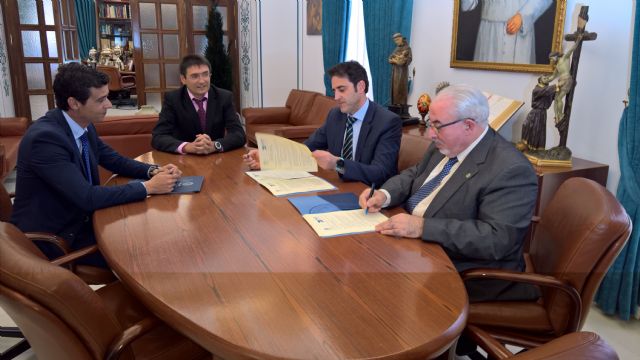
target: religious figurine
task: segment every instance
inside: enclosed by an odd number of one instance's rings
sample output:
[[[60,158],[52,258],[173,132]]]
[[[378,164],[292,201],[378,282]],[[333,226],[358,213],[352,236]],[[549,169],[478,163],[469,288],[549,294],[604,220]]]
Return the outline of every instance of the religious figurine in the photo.
[[[110,48],[106,47],[101,50],[99,64],[101,65],[112,66],[111,55],[112,53]]]
[[[516,145],[518,149],[529,153],[537,151],[545,150],[546,136],[546,127],[547,111],[551,105],[556,94],[556,87],[549,84],[547,77],[542,76],[538,78],[538,83],[532,92],[531,109],[526,118],[522,126],[522,132],[521,141]]]
[[[88,60],[87,58],[87,63],[90,67],[95,68],[97,63],[97,59],[96,58],[97,54],[97,50],[93,47],[89,50],[88,56],[89,55]]]
[[[399,33],[393,34],[393,39],[397,46],[393,52],[389,57],[388,61],[392,65],[391,88],[391,105],[407,105],[408,89],[408,66],[412,60],[412,52],[405,38]]]
[[[125,69],[125,64],[122,60],[121,58],[122,52],[122,48],[119,46],[117,46],[113,49],[112,54],[112,59],[111,59],[113,66],[114,66],[120,71],[124,71]]]

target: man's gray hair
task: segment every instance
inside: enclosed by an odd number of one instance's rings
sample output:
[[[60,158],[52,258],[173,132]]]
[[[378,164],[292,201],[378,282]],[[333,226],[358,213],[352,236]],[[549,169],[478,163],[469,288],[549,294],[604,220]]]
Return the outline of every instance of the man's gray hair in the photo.
[[[458,84],[454,85],[450,85],[441,90],[436,97],[435,101],[440,98],[450,98],[453,103],[453,107],[450,111],[450,113],[454,119],[470,118],[474,120],[479,124],[486,126],[488,122],[489,111],[489,107],[487,99],[480,90],[466,84]]]

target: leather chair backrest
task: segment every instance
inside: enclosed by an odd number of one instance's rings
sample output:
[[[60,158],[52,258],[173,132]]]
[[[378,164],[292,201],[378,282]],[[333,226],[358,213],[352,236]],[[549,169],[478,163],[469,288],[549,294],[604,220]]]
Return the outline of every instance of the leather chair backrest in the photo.
[[[317,94],[315,97],[313,104],[309,113],[307,117],[303,121],[300,125],[322,125],[326,120],[329,113],[331,109],[337,106],[339,104],[333,98]]]
[[[304,125],[307,117],[311,110],[315,97],[320,94],[315,92],[295,89],[292,89],[288,97],[285,106],[291,110],[289,121],[289,124],[294,125]]]
[[[2,247],[0,253],[0,284],[3,288],[0,297],[0,302],[24,333],[39,358],[75,358],[76,354],[91,354],[92,358],[103,359],[110,343],[123,331],[115,316],[108,311],[96,293],[79,278],[68,270],[51,264],[31,241],[12,224],[1,222],[0,227],[0,243]],[[77,341],[69,340],[76,337]]]
[[[594,181],[577,177],[566,180],[559,188],[541,217],[530,246],[530,257],[536,273],[554,276],[569,283],[580,293],[582,302],[581,327],[587,314],[595,292],[605,274],[626,242],[631,232],[631,222],[624,209],[611,193]],[[544,289],[545,308],[555,332],[564,332],[567,325],[570,303],[567,297],[556,290]]]
[[[117,68],[110,66],[99,65],[96,67],[97,71],[104,73],[109,76],[109,80],[108,87],[109,91],[118,91],[123,89],[120,79],[120,74]]]
[[[12,202],[9,194],[4,186],[0,183],[0,221],[6,222],[10,221],[12,210]]]
[[[398,159],[398,171],[400,172],[419,163],[423,158],[428,147],[432,141],[426,137],[405,134],[403,133],[401,138],[401,142]]]

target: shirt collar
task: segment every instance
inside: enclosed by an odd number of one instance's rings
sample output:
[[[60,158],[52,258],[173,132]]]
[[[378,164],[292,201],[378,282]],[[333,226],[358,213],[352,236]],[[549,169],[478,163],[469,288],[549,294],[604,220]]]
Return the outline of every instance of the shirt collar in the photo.
[[[75,139],[79,139],[87,130],[86,128],[82,128],[77,122],[70,117],[66,111],[62,111],[62,113],[70,128]]]
[[[188,96],[189,94],[189,99],[193,101],[194,98],[198,98],[188,90],[188,89],[187,87]],[[208,99],[207,95],[204,95],[203,97],[204,101],[207,101]]]
[[[487,125],[482,134],[473,142],[465,149],[457,155],[458,161],[460,164],[468,155],[486,135],[487,134],[489,127],[489,125]]]
[[[369,105],[369,102],[368,97],[365,102],[359,110],[357,110],[354,114],[350,115],[358,120],[364,120],[364,118],[368,109]]]

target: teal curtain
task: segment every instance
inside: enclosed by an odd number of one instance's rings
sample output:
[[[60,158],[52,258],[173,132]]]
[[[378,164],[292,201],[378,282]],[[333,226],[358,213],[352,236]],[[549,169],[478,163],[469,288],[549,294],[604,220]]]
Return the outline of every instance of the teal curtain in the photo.
[[[80,59],[87,59],[89,50],[93,47],[96,47],[96,15],[95,0],[75,0],[75,11],[79,44]]]
[[[333,96],[333,92],[331,88],[331,82],[329,77],[326,73],[331,67],[345,60],[347,45],[348,29],[350,10],[350,0],[326,0],[322,2],[322,34],[323,58],[325,74],[324,79],[327,96]]]
[[[395,33],[402,33],[410,44],[413,0],[363,0],[363,8],[366,42],[375,101],[382,105],[388,105],[391,97],[391,66],[388,62],[388,57],[396,47],[391,36]]]
[[[621,175],[616,196],[631,218],[634,227],[628,243],[622,251],[603,280],[596,297],[596,302],[606,314],[617,314],[621,318],[627,320],[634,314],[640,302],[639,292],[640,288],[640,162],[640,14],[638,6],[640,5],[636,0],[631,72],[628,107],[624,109],[619,128],[618,147]]]

